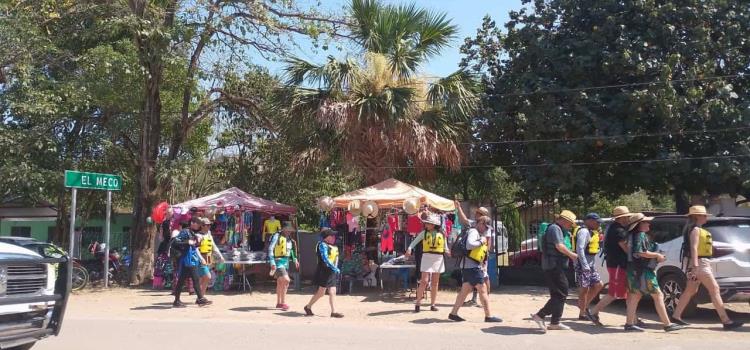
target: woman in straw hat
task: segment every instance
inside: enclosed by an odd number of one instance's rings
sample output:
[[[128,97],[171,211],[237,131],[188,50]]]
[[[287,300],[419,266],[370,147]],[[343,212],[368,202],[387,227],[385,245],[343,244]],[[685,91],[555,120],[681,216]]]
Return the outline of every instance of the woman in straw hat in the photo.
[[[405,255],[410,256],[414,248],[421,242],[423,251],[421,262],[421,279],[418,288],[416,297],[415,312],[419,312],[421,303],[427,284],[431,279],[431,298],[430,311],[438,311],[435,305],[439,284],[440,276],[445,270],[444,254],[450,255],[445,233],[439,229],[441,223],[439,215],[429,214],[423,221],[425,228],[411,243]]]
[[[286,297],[289,285],[291,280],[289,276],[290,263],[294,263],[297,270],[299,269],[299,264],[294,243],[290,235],[295,232],[295,228],[289,223],[285,223],[281,231],[275,234],[271,237],[268,249],[268,257],[271,268],[270,275],[276,278],[276,286],[277,301],[276,308],[286,311],[290,309],[286,302]]]
[[[636,332],[641,332],[645,330],[636,325],[636,313],[638,304],[643,295],[651,295],[658,315],[663,324],[664,331],[669,332],[678,330],[684,327],[677,324],[670,324],[663,298],[656,276],[655,269],[658,263],[667,260],[658,250],[658,246],[650,235],[650,221],[654,218],[638,213],[630,217],[628,229],[630,233],[630,261],[627,272],[629,288],[626,325],[624,327],[625,331]]]
[[[743,323],[731,320],[726,312],[720,292],[718,284],[715,279],[709,260],[712,256],[712,241],[710,232],[702,227],[707,221],[708,214],[704,206],[697,205],[689,208],[688,221],[683,232],[683,266],[686,266],[687,285],[679,300],[672,317],[674,322],[683,325],[689,325],[682,320],[682,314],[702,284],[705,287],[720,318],[725,330],[731,330],[741,327]]]

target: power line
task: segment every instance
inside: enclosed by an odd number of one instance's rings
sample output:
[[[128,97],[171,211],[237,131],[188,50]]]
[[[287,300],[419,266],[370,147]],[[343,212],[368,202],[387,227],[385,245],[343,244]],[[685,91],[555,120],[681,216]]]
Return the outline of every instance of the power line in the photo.
[[[504,144],[526,144],[533,143],[556,142],[589,141],[594,141],[611,139],[626,138],[632,139],[634,138],[663,136],[701,134],[717,133],[750,130],[750,127],[736,127],[734,128],[708,129],[700,130],[691,130],[671,132],[649,133],[615,135],[591,136],[572,138],[562,138],[540,139],[518,140],[496,141],[483,141],[460,143],[462,145]]]
[[[674,162],[692,160],[714,160],[742,158],[750,158],[750,154],[747,155],[712,156],[696,157],[682,157],[662,159],[651,159],[629,160],[612,161],[590,162],[549,163],[533,164],[519,164],[497,165],[463,165],[459,167],[462,168],[468,169],[475,168],[480,169],[497,168],[522,168],[526,167],[530,168],[539,167],[564,166],[604,165],[611,164],[630,164],[649,163],[670,162]],[[387,166],[385,167],[377,167],[384,169],[405,169],[438,168],[449,168],[446,166]]]

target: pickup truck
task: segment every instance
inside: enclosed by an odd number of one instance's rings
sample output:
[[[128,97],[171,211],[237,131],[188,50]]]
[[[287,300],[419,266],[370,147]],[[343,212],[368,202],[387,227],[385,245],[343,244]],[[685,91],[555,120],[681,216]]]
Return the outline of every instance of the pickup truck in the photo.
[[[18,246],[0,242],[0,350],[11,349],[16,350],[29,349],[38,341],[52,335],[59,335],[70,291],[68,272],[69,258],[65,256],[58,258],[45,258],[33,251]]]

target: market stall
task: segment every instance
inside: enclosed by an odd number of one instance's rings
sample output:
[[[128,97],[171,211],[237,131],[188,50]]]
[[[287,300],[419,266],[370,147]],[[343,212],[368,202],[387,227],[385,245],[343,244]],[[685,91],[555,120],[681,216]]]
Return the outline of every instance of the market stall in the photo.
[[[414,236],[423,230],[421,215],[429,212],[440,215],[442,229],[450,240],[456,218],[454,212],[455,206],[453,201],[412,185],[391,178],[380,183],[340,195],[334,198],[323,198],[319,203],[321,210],[321,227],[330,227],[336,231],[339,238],[337,241],[343,254],[341,263],[342,276],[359,279],[365,279],[373,272],[368,266],[377,265],[383,270],[385,266],[402,276],[408,276],[416,266],[410,261],[405,261],[402,256]]]
[[[217,264],[213,275],[216,279],[212,283],[214,290],[225,290],[230,288],[234,282],[241,281],[241,287],[244,291],[249,286],[246,273],[262,273],[267,270],[265,244],[269,236],[279,231],[285,221],[294,224],[295,207],[251,195],[235,187],[220,192],[169,206],[163,222],[161,226],[163,240],[168,240],[172,232],[180,229],[195,216],[208,218],[212,222],[211,233],[215,243],[220,249],[228,264]]]

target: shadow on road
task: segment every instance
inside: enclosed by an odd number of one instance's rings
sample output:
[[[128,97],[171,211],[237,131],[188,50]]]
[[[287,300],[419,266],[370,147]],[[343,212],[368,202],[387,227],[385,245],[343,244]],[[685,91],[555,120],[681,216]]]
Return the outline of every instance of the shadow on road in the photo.
[[[425,319],[419,319],[410,321],[411,323],[418,324],[432,324],[449,323],[453,323],[455,322],[447,319],[427,318]]]
[[[369,313],[368,316],[376,317],[381,316],[387,316],[399,314],[406,314],[413,313],[413,310],[388,310],[390,311],[385,311]]]
[[[305,314],[298,312],[290,311],[285,312],[277,313],[276,315],[287,317],[294,317],[292,318],[300,317],[304,317],[305,315]]]
[[[541,331],[535,328],[527,328],[504,326],[494,326],[496,327],[485,328],[481,329],[482,332],[490,334],[505,335],[522,335],[537,334],[542,335]]]
[[[263,311],[273,310],[277,310],[275,308],[267,307],[238,307],[230,309],[230,311],[241,312]]]
[[[172,309],[171,303],[170,302],[168,306],[156,304],[148,306],[143,306],[131,308],[130,310],[135,311],[156,310],[163,310]]]

